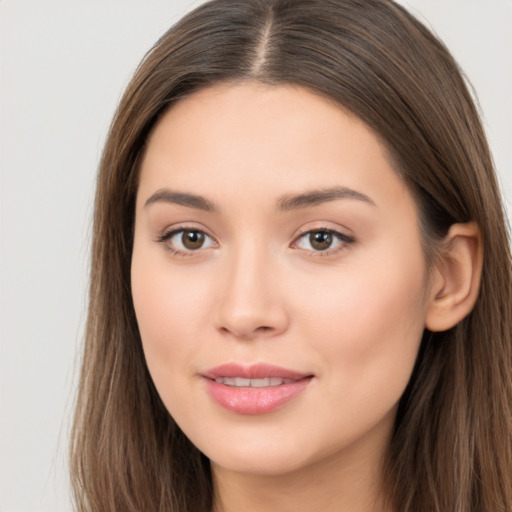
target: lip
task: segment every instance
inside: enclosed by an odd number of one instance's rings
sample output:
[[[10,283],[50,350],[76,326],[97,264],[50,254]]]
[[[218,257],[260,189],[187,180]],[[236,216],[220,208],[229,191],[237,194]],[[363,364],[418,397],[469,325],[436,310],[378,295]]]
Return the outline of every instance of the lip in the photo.
[[[213,368],[202,374],[206,378],[214,380],[220,377],[239,377],[252,379],[273,378],[271,377],[295,380],[299,380],[313,375],[306,373],[299,372],[270,364],[262,364],[244,365],[236,363],[228,363]]]
[[[269,364],[257,364],[248,366],[235,363],[227,363],[205,371],[202,376],[205,380],[207,389],[211,397],[223,408],[238,414],[252,415],[268,413],[295,399],[308,387],[315,375],[296,371]],[[259,387],[232,387],[214,380],[223,377],[233,378],[238,377],[250,379],[281,378],[290,381],[277,386]]]

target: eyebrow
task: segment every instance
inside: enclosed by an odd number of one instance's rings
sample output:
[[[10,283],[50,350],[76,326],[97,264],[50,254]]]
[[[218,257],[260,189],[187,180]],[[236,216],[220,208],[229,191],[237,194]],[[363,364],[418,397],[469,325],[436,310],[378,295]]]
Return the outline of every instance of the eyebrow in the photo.
[[[281,198],[277,204],[278,209],[282,211],[287,211],[315,206],[328,202],[341,199],[352,199],[364,202],[373,206],[377,206],[371,198],[364,194],[346,187],[335,187],[331,188],[310,191],[297,195],[288,195]]]
[[[217,210],[216,206],[210,201],[203,197],[198,195],[180,192],[175,192],[168,189],[159,189],[146,200],[144,207],[146,207],[152,204],[159,202],[174,204],[210,212]]]
[[[277,203],[277,209],[281,211],[287,211],[316,206],[324,203],[342,199],[352,199],[361,201],[373,206],[377,206],[371,198],[364,194],[346,187],[334,187],[332,188],[308,191],[297,195],[286,195],[280,198]],[[177,192],[165,188],[158,190],[146,200],[144,207],[160,202],[174,204],[210,212],[214,212],[218,210],[215,204],[202,196],[183,192]]]

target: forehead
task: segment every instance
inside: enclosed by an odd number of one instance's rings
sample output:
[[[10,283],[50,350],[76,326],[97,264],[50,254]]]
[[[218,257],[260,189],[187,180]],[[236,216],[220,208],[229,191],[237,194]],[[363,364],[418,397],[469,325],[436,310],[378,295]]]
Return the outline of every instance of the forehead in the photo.
[[[394,169],[383,145],[369,127],[359,119],[331,101],[302,88],[288,85],[271,86],[258,83],[217,85],[197,92],[173,105],[161,118],[150,135],[141,166],[140,192],[147,197],[159,188],[165,187],[191,190],[221,201],[233,196],[241,198],[278,196],[284,193],[299,193],[304,189],[314,189],[338,186],[345,186],[368,195],[395,197],[409,194]]]

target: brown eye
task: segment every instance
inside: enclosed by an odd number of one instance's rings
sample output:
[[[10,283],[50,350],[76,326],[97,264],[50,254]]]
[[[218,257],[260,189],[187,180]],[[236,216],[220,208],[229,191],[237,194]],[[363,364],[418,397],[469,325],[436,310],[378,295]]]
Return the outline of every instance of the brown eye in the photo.
[[[214,239],[200,229],[184,228],[179,228],[171,231],[158,238],[157,241],[165,245],[166,250],[178,256],[192,255],[194,253],[199,253],[205,250],[218,246]]]
[[[330,248],[333,242],[333,236],[331,232],[323,231],[313,231],[309,233],[309,242],[311,246],[314,250],[321,251],[326,250]]]
[[[336,230],[325,228],[320,228],[305,232],[294,241],[292,247],[304,250],[312,254],[323,255],[332,255],[336,253],[351,244],[355,242],[354,238]]]
[[[195,250],[199,249],[203,246],[205,239],[205,234],[199,231],[195,230],[183,230],[181,238],[181,241],[184,247],[189,250]]]

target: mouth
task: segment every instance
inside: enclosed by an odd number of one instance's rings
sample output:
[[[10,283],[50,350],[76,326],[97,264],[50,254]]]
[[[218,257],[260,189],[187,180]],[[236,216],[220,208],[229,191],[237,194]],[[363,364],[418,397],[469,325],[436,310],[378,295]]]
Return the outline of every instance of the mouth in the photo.
[[[270,412],[293,400],[304,392],[313,380],[314,375],[295,371],[269,364],[260,364],[248,366],[232,363],[213,368],[201,375],[205,378],[209,394],[217,404],[230,411],[239,414],[262,414]]]
[[[202,376],[212,380],[222,380],[224,384],[232,386],[254,387],[275,386],[313,376],[312,374],[297,371],[271,364],[262,363],[247,365],[236,363],[227,363],[207,370]]]
[[[228,386],[239,388],[256,388],[271,387],[280,386],[284,384],[288,384],[293,382],[293,379],[288,379],[276,377],[269,377],[258,379],[252,379],[240,377],[216,377],[215,382]]]

